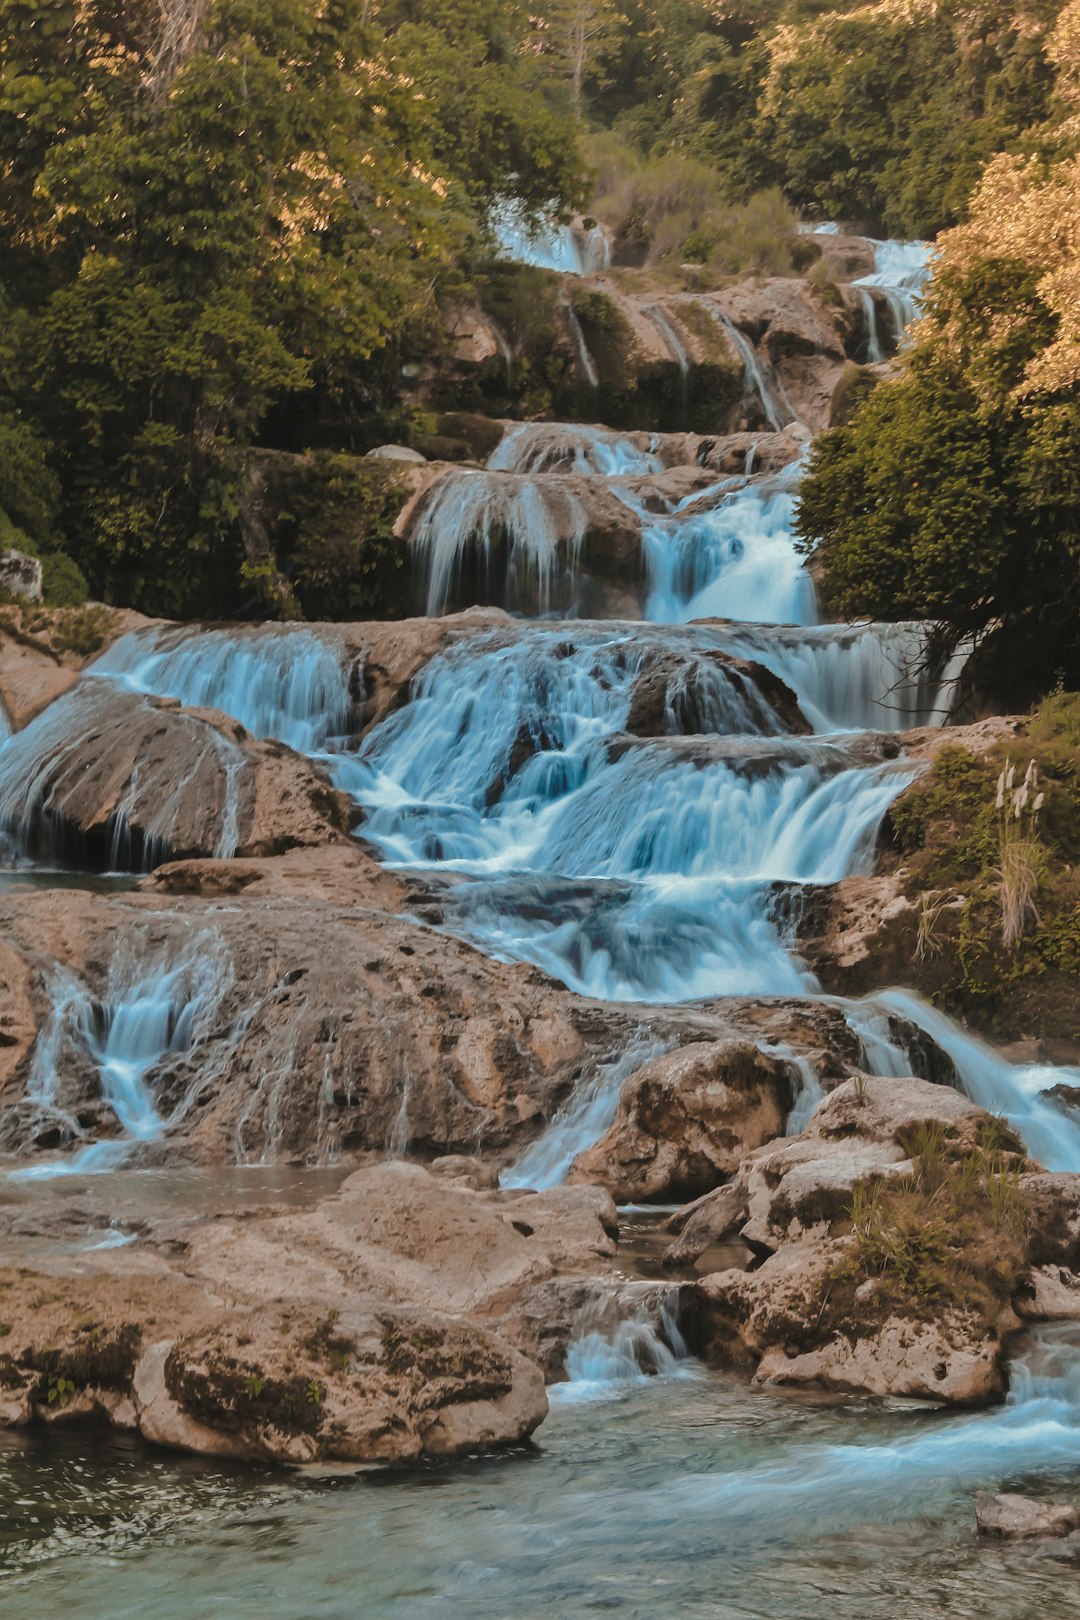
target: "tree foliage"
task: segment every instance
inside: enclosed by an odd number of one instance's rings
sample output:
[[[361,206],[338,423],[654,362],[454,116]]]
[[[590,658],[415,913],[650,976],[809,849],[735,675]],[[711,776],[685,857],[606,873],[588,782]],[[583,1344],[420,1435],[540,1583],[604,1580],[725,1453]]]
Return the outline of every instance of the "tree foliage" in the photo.
[[[531,206],[575,200],[580,173],[570,126],[527,81],[521,48],[530,26],[526,10],[485,0],[390,1],[382,10],[359,0],[0,0],[0,298],[6,316],[0,341],[0,408],[41,447],[53,480],[48,520],[99,595],[163,612],[213,611],[242,605],[240,515],[249,448],[266,441],[301,450],[309,440],[362,448],[365,417],[386,403],[403,359],[434,342],[439,292],[458,281],[489,192],[513,192]],[[19,500],[0,495],[10,523],[21,527]]]

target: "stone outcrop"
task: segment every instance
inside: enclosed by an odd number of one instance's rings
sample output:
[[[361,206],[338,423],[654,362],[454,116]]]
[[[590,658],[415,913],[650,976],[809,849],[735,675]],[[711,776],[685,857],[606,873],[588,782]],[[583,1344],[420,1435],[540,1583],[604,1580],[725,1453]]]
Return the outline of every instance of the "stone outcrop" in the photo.
[[[1073,1504],[1048,1502],[1009,1493],[999,1494],[980,1491],[976,1497],[975,1513],[977,1528],[981,1534],[1006,1540],[1038,1540],[1064,1537],[1080,1531],[1080,1508]]]
[[[40,602],[42,597],[42,564],[39,558],[30,556],[16,549],[0,550],[0,592],[33,603]]]
[[[543,1194],[478,1193],[405,1165],[384,1165],[349,1176],[337,1193],[308,1210],[219,1210],[214,1217],[146,1218],[135,1241],[103,1254],[56,1247],[43,1262],[36,1224],[5,1208],[5,1350],[0,1362],[0,1421],[10,1426],[40,1420],[60,1423],[93,1415],[154,1442],[204,1454],[298,1463],[319,1460],[401,1463],[522,1440],[539,1424],[547,1409],[542,1370],[497,1332],[526,1292],[564,1273],[593,1271],[613,1253],[614,1210],[601,1192],[583,1189]]]
[[[973,1406],[1001,1397],[1006,1383],[1007,1338],[1019,1325],[1004,1278],[1006,1256],[1021,1257],[1017,1239],[978,1228],[977,1204],[965,1193],[965,1218],[974,1222],[952,1284],[942,1270],[918,1284],[922,1238],[894,1238],[900,1252],[908,1240],[914,1246],[897,1271],[864,1269],[852,1222],[857,1190],[915,1188],[927,1172],[919,1144],[931,1155],[935,1174],[947,1175],[935,1156],[943,1154],[959,1164],[999,1130],[982,1111],[949,1088],[913,1079],[855,1078],[840,1085],[819,1106],[806,1130],[782,1144],[763,1147],[744,1161],[734,1182],[690,1210],[668,1261],[685,1265],[707,1246],[735,1230],[761,1260],[753,1271],[731,1269],[703,1278],[688,1290],[692,1340],[705,1355],[754,1367],[756,1380],[931,1399]],[[929,1192],[910,1218],[931,1228],[934,1208]],[[952,1264],[947,1245],[926,1266]],[[1056,1188],[1059,1223],[1066,1187]]]
[[[734,700],[730,708],[746,727],[797,735],[809,732],[809,726],[791,689],[764,665],[716,651],[667,649],[658,644],[649,647],[634,685],[625,730],[637,737],[660,737],[673,733],[699,736],[713,729],[715,705],[712,689],[718,677],[730,685]]]
[[[144,870],[171,858],[200,855],[265,854],[346,839],[353,809],[316,767],[280,744],[255,739],[233,720],[211,711],[184,709],[169,699],[147,699],[103,681],[86,681],[57,700],[11,741],[0,766],[0,818],[31,853],[77,860],[83,868]]]
[[[685,1199],[713,1189],[724,1176],[732,1174],[749,1151],[783,1134],[785,1121],[794,1099],[798,1073],[792,1064],[743,1042],[691,1043],[644,1066],[624,1084],[616,1119],[603,1138],[575,1161],[572,1176],[606,1186],[618,1200]]]

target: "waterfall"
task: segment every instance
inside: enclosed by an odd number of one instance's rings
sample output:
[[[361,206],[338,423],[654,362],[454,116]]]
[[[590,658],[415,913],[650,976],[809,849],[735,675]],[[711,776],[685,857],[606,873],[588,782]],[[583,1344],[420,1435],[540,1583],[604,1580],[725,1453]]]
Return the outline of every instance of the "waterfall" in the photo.
[[[878,364],[886,357],[880,339],[876,300],[865,285],[856,284],[856,289],[867,335],[866,348],[866,359],[868,364]]]
[[[614,1120],[624,1081],[648,1063],[672,1049],[673,1042],[663,1042],[640,1032],[621,1054],[597,1066],[590,1079],[578,1087],[568,1104],[553,1120],[538,1140],[532,1144],[515,1164],[502,1172],[499,1182],[504,1188],[546,1189],[562,1183],[576,1158],[601,1139]]]
[[[113,870],[148,871],[170,858],[171,849],[188,834],[187,823],[177,832],[183,806],[200,798],[191,774],[176,773],[171,757],[135,761],[126,781],[117,782],[114,758],[123,759],[133,726],[144,718],[133,712],[145,700],[115,691],[111,681],[88,679],[55,700],[0,749],[0,831],[21,856]],[[204,797],[220,800],[220,823],[213,853],[222,859],[234,855],[239,841],[240,788],[247,758],[238,744],[213,727],[185,714],[175,723],[197,733],[196,769]],[[80,816],[67,813],[71,804],[95,815],[112,797],[114,808],[86,837],[75,830]],[[94,762],[89,764],[85,750],[88,737],[95,743]]]
[[[501,258],[565,274],[584,275],[601,271],[609,267],[611,259],[610,241],[600,225],[583,230],[549,221],[534,223],[522,205],[512,199],[499,202],[491,211],[491,222]]]
[[[724,628],[716,633],[716,643],[734,655],[759,662],[779,676],[797,695],[801,709],[818,732],[870,730],[901,731],[946,724],[952,714],[963,669],[971,653],[971,644],[964,640],[945,658],[932,659],[927,648],[931,632],[924,623],[903,623],[768,629],[753,626]]]
[[[424,500],[409,538],[429,617],[448,611],[462,590],[466,599],[544,613],[556,606],[573,607],[578,560],[589,526],[589,515],[580,498],[559,479],[537,480],[500,473],[453,471],[440,478]]]
[[[890,312],[894,339],[898,342],[918,313],[921,294],[931,273],[932,246],[924,242],[875,241],[871,243],[875,256],[875,270],[852,283],[862,296],[872,296],[861,291],[872,287],[880,291]],[[872,329],[879,352],[877,358],[882,358],[877,337],[876,309]]]
[[[694,1375],[677,1319],[677,1290],[646,1283],[637,1285],[624,1285],[614,1293],[595,1292],[580,1311],[567,1353],[565,1381],[550,1388],[550,1399],[560,1405],[621,1398],[650,1378]]]
[[[225,712],[258,737],[276,739],[301,752],[311,753],[350,731],[353,711],[348,674],[340,653],[308,630],[198,630],[151,628],[124,635],[88,668],[87,676],[112,680],[132,691],[178,699],[185,707],[207,707]]]
[[[708,308],[712,317],[723,329],[742,361],[744,370],[743,402],[758,401],[769,427],[774,431],[781,431],[796,418],[796,413],[769,367],[769,374],[750,340],[718,304],[709,304]]]
[[[161,1112],[150,1081],[153,1071],[168,1059],[185,1055],[207,1038],[218,1008],[233,979],[232,965],[220,936],[212,930],[196,930],[180,943],[148,948],[141,933],[121,936],[110,960],[105,988],[100,998],[68,969],[53,969],[45,982],[52,1001],[52,1016],[38,1038],[25,1098],[18,1108],[19,1114],[60,1122],[63,1134],[81,1145],[68,1157],[14,1173],[34,1177],[111,1170],[129,1159],[137,1146],[154,1142],[185,1113],[191,1097],[186,1095],[168,1117]],[[119,1134],[89,1143],[76,1118],[79,1067],[94,1074],[97,1094],[114,1121]]]
[[[711,510],[693,510],[654,519],[645,526],[643,540],[650,587],[644,617],[655,623],[677,623],[714,617],[759,622],[811,624],[816,620],[813,586],[794,544],[792,531],[798,472],[798,466],[755,485],[720,493],[720,504]]]
[[[563,308],[570,333],[573,341],[578,367],[588,387],[594,390],[599,389],[599,376],[578,317],[572,305],[566,304]]]
[[[911,992],[895,990],[874,997],[871,1003],[908,1021],[926,1034],[951,1060],[964,1093],[981,1108],[1004,1116],[1021,1137],[1029,1153],[1050,1170],[1080,1172],[1080,1123],[1044,1094],[1059,1082],[1080,1086],[1080,1068],[1059,1068],[1046,1065],[1012,1065]]]
[[[527,475],[551,472],[608,478],[652,475],[663,471],[663,462],[657,454],[640,446],[632,437],[599,427],[576,424],[524,423],[511,427],[487,461],[487,470]]]

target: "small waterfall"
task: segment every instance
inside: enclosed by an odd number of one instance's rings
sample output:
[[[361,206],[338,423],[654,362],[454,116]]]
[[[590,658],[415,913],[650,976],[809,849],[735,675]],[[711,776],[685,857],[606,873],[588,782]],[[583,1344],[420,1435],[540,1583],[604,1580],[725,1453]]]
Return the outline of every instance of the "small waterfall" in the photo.
[[[257,737],[276,739],[301,752],[313,753],[353,729],[348,673],[339,652],[307,630],[261,630],[257,632],[152,628],[124,635],[86,670],[87,676],[112,680],[134,692],[174,698],[187,707],[207,707],[229,714]]]
[[[14,1173],[22,1176],[37,1177],[111,1170],[129,1159],[137,1146],[155,1141],[185,1113],[191,1098],[185,1097],[167,1118],[160,1110],[149,1078],[164,1061],[191,1052],[209,1033],[214,1016],[233,979],[232,965],[220,936],[211,930],[194,931],[183,943],[148,950],[138,934],[121,937],[111,958],[104,993],[100,999],[71,972],[57,968],[46,981],[54,1005],[51,1019],[38,1038],[26,1095],[17,1112],[60,1124],[63,1136],[82,1144],[70,1157]],[[80,1068],[94,1072],[98,1096],[117,1125],[119,1134],[91,1143],[76,1118],[79,1105],[76,1077]]]
[[[578,368],[589,388],[595,390],[599,389],[599,375],[588,347],[580,321],[572,305],[566,303],[563,307],[567,324],[574,346]]]
[[[1050,1170],[1080,1172],[1080,1124],[1044,1094],[1059,1082],[1080,1086],[1080,1069],[1039,1065],[1012,1065],[911,992],[895,990],[874,997],[870,1005],[898,1015],[924,1032],[952,1062],[964,1094],[985,1111],[1003,1115],[1022,1138],[1029,1153]]]
[[[690,361],[681,337],[667,311],[660,304],[649,304],[644,307],[644,312],[660,334],[665,345],[678,366],[680,375],[681,404],[682,414],[685,422],[689,404],[689,379]]]
[[[898,342],[918,314],[921,295],[931,273],[932,246],[924,242],[874,241],[872,245],[875,253],[875,271],[853,283],[862,298],[864,289],[873,288],[879,290],[890,312],[894,340]],[[877,322],[875,309],[873,328],[879,359],[883,357],[877,335]]]
[[[634,1073],[672,1048],[673,1043],[652,1039],[641,1032],[621,1055],[598,1066],[591,1078],[578,1088],[563,1110],[554,1118],[541,1137],[529,1147],[515,1164],[502,1172],[499,1183],[504,1187],[542,1190],[561,1184],[578,1156],[599,1141],[613,1122],[624,1083]]]
[[[743,402],[758,402],[769,426],[773,431],[780,432],[796,418],[796,413],[768,367],[769,375],[750,339],[718,305],[712,303],[708,307],[712,317],[723,329],[742,361],[744,370]]]
[[[877,307],[874,297],[865,285],[856,284],[856,290],[862,312],[864,327],[867,333],[866,346],[866,364],[878,364],[886,357],[880,340]]]
[[[903,731],[948,723],[955,705],[959,682],[971,651],[971,642],[963,641],[942,662],[929,656],[930,629],[925,623],[906,623],[808,627],[776,630],[734,627],[717,632],[717,643],[735,655],[759,662],[774,672],[794,691],[805,715],[816,731]]]
[[[466,601],[489,603],[544,614],[559,606],[565,611],[573,609],[579,556],[589,527],[589,515],[579,497],[557,477],[542,481],[505,474],[462,470],[445,474],[425,497],[409,538],[430,617],[448,612],[459,593]]]
[[[558,1405],[621,1398],[654,1377],[684,1376],[691,1371],[688,1352],[677,1322],[677,1290],[644,1284],[625,1286],[615,1294],[597,1292],[581,1311],[567,1355],[566,1380],[550,1388],[550,1399]]]
[[[653,623],[681,623],[714,617],[755,622],[812,624],[816,618],[813,587],[793,540],[794,507],[799,470],[796,466],[760,483],[731,490],[720,484],[720,504],[711,510],[699,510],[703,496],[694,499],[694,509],[648,521],[642,534],[650,585],[644,616]]]
[[[664,469],[660,456],[640,446],[632,437],[599,427],[576,424],[523,423],[510,428],[487,462],[488,470],[527,475],[558,473],[610,478],[655,475]]]
[[[0,833],[18,856],[101,870],[149,871],[164,861],[192,835],[191,816],[203,826],[205,803],[218,804],[221,819],[213,853],[223,859],[234,855],[239,841],[241,784],[246,765],[245,753],[233,740],[196,717],[177,717],[176,726],[195,732],[197,766],[187,775],[176,772],[173,759],[162,755],[134,763],[127,778],[117,781],[115,761],[125,759],[133,725],[145,718],[131,712],[145,700],[113,690],[111,681],[87,679],[49,705],[0,749]],[[113,794],[113,810],[85,836],[77,830],[82,821],[107,806]],[[93,744],[93,758],[87,756],[88,740]]]
[[[530,265],[564,274],[585,275],[608,269],[611,261],[611,247],[606,232],[598,225],[586,230],[550,222],[533,223],[523,205],[514,200],[502,200],[491,210],[491,221],[501,257],[510,261]]]

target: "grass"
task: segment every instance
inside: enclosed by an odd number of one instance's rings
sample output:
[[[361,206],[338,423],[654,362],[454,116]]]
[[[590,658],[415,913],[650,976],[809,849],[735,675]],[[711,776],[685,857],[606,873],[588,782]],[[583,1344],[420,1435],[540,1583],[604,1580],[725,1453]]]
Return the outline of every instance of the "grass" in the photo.
[[[1025,1159],[1021,1143],[1003,1121],[990,1117],[980,1120],[970,1138],[932,1121],[914,1126],[901,1140],[913,1164],[913,1174],[900,1180],[880,1179],[854,1189],[849,1210],[853,1242],[851,1252],[830,1280],[837,1290],[837,1300],[852,1308],[855,1290],[872,1280],[875,1310],[885,1315],[898,1308],[926,1315],[951,1307],[977,1318],[989,1329],[1014,1292],[1025,1271],[1028,1210],[1020,1181]]]

